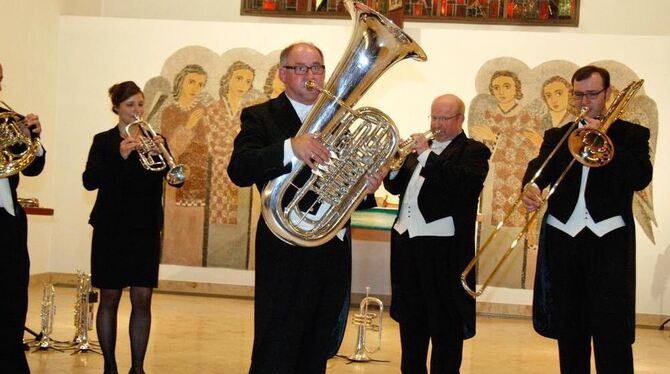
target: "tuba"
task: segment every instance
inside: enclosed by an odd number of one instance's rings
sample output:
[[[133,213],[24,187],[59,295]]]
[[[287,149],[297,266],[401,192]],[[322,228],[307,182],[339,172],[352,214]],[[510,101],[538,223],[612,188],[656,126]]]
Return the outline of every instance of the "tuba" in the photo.
[[[390,20],[360,2],[345,0],[344,4],[355,24],[354,30],[345,53],[324,88],[318,86],[312,81],[305,82],[308,89],[317,89],[321,93],[297,134],[317,134],[330,153],[330,162],[309,173],[304,163],[294,158],[291,162],[291,172],[278,177],[267,184],[261,193],[263,218],[273,233],[290,244],[309,247],[318,246],[330,240],[345,225],[353,211],[363,199],[366,192],[366,177],[383,167],[395,155],[399,141],[398,131],[392,120],[378,109],[367,107],[356,109],[351,108],[381,75],[397,62],[407,58],[423,61],[427,58],[421,47]],[[316,215],[305,213],[304,206],[321,208]],[[305,174],[310,174],[304,182]]]
[[[147,170],[152,171],[161,171],[169,166],[169,170],[166,176],[167,183],[174,186],[182,183],[186,180],[185,166],[176,164],[171,154],[163,144],[157,144],[153,141],[153,137],[158,136],[150,124],[135,116],[136,120],[127,125],[125,128],[126,133],[130,136],[130,131],[133,126],[137,126],[141,135],[137,137],[140,145],[138,152],[142,166]],[[158,147],[160,154],[153,156],[150,151],[156,147]]]
[[[0,111],[0,178],[4,178],[16,174],[31,164],[36,157],[41,145],[39,137],[27,135],[22,132],[25,125],[24,121],[25,117],[15,112],[4,102],[0,101],[6,111]]]
[[[579,115],[538,169],[528,183],[524,186],[522,191],[513,204],[479,249],[463,271],[460,278],[462,286],[467,293],[474,298],[481,295],[502,265],[527,233],[541,209],[558,187],[573,165],[577,162],[589,167],[601,167],[607,165],[612,159],[614,155],[614,146],[606,132],[612,124],[625,113],[628,104],[642,86],[645,80],[633,81],[618,94],[602,117],[600,129],[578,128],[579,123],[583,121],[583,117],[589,108],[583,106]],[[522,202],[523,195],[529,187],[540,177],[546,166],[566,141],[573,158],[563,170],[555,182],[549,188],[548,192],[541,202],[540,207],[530,214],[521,230],[515,237],[493,268],[491,272],[482,282],[479,290],[468,285],[467,280],[468,276],[479,262],[485,251],[501,229],[503,224]]]

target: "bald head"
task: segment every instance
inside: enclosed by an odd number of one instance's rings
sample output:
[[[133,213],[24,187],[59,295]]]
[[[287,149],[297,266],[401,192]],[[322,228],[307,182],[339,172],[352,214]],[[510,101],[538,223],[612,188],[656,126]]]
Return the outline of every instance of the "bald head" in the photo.
[[[453,139],[462,132],[462,126],[464,119],[465,106],[463,102],[458,96],[451,94],[445,94],[435,98],[431,106],[431,130],[435,131],[439,130],[440,132],[434,139],[441,142]]]

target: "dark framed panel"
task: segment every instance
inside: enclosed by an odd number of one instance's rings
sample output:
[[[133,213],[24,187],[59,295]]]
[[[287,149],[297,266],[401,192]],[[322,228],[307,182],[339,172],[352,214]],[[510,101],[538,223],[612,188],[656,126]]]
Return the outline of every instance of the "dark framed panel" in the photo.
[[[441,22],[483,24],[498,24],[544,26],[578,26],[580,0],[363,0],[367,5],[383,14],[402,3],[404,21],[425,22]],[[241,0],[241,15],[283,17],[334,18],[349,18],[340,0]]]

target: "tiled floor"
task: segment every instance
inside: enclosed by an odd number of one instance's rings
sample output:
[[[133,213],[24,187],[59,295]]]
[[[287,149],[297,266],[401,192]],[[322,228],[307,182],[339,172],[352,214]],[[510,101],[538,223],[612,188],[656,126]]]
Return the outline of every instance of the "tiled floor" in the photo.
[[[155,293],[153,304],[153,326],[145,366],[147,373],[154,374],[211,373],[247,373],[253,337],[253,304],[251,300]],[[477,336],[465,342],[462,374],[488,374],[557,373],[557,351],[554,341],[543,338],[533,332],[530,321],[525,320],[479,317]],[[345,359],[335,358],[328,362],[328,373],[338,374],[351,373],[399,373],[400,350],[397,324],[387,316],[384,321],[381,351],[370,356],[388,362],[354,363],[349,365]],[[26,353],[33,374],[102,373],[102,357],[94,353],[74,354],[51,351],[39,351]],[[670,373],[670,332],[653,329],[638,329],[634,349],[636,373]],[[57,311],[52,335],[54,339],[66,341],[73,338],[75,331],[73,321],[75,288],[56,287]],[[127,327],[129,312],[129,300],[126,292],[120,308],[117,353],[121,373],[127,372],[130,360]],[[36,331],[40,329],[40,306],[42,295],[42,285],[32,285],[27,326]],[[354,349],[356,328],[349,325],[339,354],[350,355]],[[91,331],[91,338],[96,339],[95,332]]]

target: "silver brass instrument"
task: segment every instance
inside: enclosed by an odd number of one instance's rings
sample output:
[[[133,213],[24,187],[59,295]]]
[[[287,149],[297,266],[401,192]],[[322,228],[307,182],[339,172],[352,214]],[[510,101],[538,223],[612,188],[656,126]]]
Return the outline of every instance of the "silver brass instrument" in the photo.
[[[43,289],[43,297],[40,310],[41,325],[40,338],[39,342],[37,344],[37,349],[46,350],[50,348],[54,348],[54,342],[49,335],[53,332],[53,324],[56,311],[55,298],[55,289],[53,284],[44,284]]]
[[[475,298],[481,295],[501,266],[521,240],[527,233],[538,214],[554,192],[570,169],[577,161],[588,167],[599,167],[607,165],[612,159],[614,155],[614,146],[606,133],[613,122],[623,115],[628,104],[643,84],[645,80],[639,80],[631,83],[618,94],[601,119],[601,126],[599,130],[588,128],[576,128],[590,108],[582,106],[580,115],[576,118],[572,125],[544,161],[531,179],[524,187],[520,195],[480,248],[461,274],[461,283],[466,292]],[[518,207],[522,203],[522,199],[529,186],[533,185],[542,173],[546,166],[567,139],[568,147],[573,157],[570,163],[564,169],[541,202],[540,206],[527,218],[523,227],[495,265],[490,275],[483,280],[479,290],[473,290],[467,283],[467,277],[477,264],[487,248],[509,217]]]
[[[78,282],[75,303],[74,314],[75,336],[72,341],[73,349],[79,352],[90,352],[101,353],[92,348],[98,345],[91,342],[88,336],[88,331],[92,330],[93,326],[93,314],[94,304],[97,300],[97,293],[92,291],[91,280],[91,274],[81,271],[77,271],[78,275]]]
[[[367,354],[375,353],[381,349],[382,326],[383,320],[383,304],[381,300],[377,298],[369,296],[370,287],[366,287],[366,296],[360,303],[359,313],[353,315],[352,323],[358,326],[355,352],[347,358],[356,362],[367,362],[373,360]],[[377,346],[373,349],[369,349],[366,340],[368,329],[377,333]],[[378,306],[378,314],[370,311],[370,304]]]
[[[346,223],[353,211],[366,195],[367,175],[375,172],[385,165],[395,153],[399,140],[398,130],[392,120],[382,112],[374,108],[367,107],[356,109],[351,108],[380,76],[395,63],[407,58],[425,61],[426,55],[419,45],[387,18],[357,1],[345,0],[344,5],[354,21],[355,27],[344,56],[339,62],[325,88],[317,87],[314,82],[306,82],[306,88],[316,89],[321,93],[297,134],[316,134],[330,152],[330,162],[313,171],[306,182],[299,182],[297,178],[307,166],[296,158],[291,161],[291,172],[269,182],[261,192],[263,217],[269,228],[282,240],[295,245],[307,247],[317,246],[330,240]],[[307,213],[298,207],[300,202],[313,207],[320,205],[321,211],[315,216]],[[285,194],[293,197],[286,206],[284,199]]]
[[[24,134],[23,130],[25,126],[25,117],[15,112],[4,102],[0,101],[6,112],[0,112],[0,178],[7,177],[16,174],[31,164],[36,157],[41,144],[39,136],[32,136]]]
[[[136,138],[140,143],[140,148],[138,152],[142,166],[149,171],[161,171],[168,167],[170,168],[166,176],[167,184],[174,185],[178,185],[184,182],[186,178],[186,173],[184,165],[177,165],[170,153],[164,145],[155,143],[152,139],[157,135],[149,123],[136,116],[136,120],[127,125],[125,129],[128,136],[132,136],[131,130],[133,126],[137,126],[141,134]],[[155,155],[151,155],[151,151],[157,147],[161,153]]]
[[[391,161],[389,162],[389,166],[391,170],[399,170],[407,157],[413,152],[413,147],[415,146],[416,142],[413,138],[408,138],[399,145],[398,150]],[[433,131],[429,130],[423,134],[427,140],[431,140],[441,132],[440,130]]]

